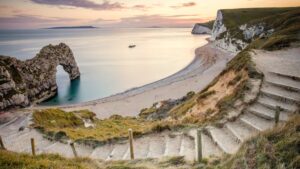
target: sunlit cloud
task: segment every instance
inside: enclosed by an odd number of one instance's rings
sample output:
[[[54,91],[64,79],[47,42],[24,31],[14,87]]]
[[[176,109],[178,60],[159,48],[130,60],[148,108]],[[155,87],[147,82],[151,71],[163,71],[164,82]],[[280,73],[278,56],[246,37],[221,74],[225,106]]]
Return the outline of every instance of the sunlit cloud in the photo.
[[[172,15],[168,16],[156,15],[137,15],[139,16],[127,17],[121,18],[120,21],[109,26],[129,27],[192,27],[194,23],[207,21],[207,19],[191,18],[180,18],[185,16],[183,15]]]
[[[122,3],[116,2],[112,3],[107,0],[105,0],[101,3],[95,3],[91,1],[87,0],[29,0],[31,1],[38,4],[48,5],[55,6],[64,6],[77,7],[90,9],[97,10],[107,10],[120,9],[125,8],[124,4]]]
[[[179,5],[171,6],[169,7],[177,9],[178,8],[191,7],[198,5],[194,2],[186,2],[188,3],[183,3]]]
[[[9,17],[0,17],[0,28],[5,29],[15,28],[22,29],[26,29],[34,27],[44,28],[47,27],[54,25],[65,25],[66,23],[71,24],[75,24],[80,23],[80,20],[72,18],[60,18],[56,17],[46,18],[40,16],[30,15],[15,15],[17,16]]]

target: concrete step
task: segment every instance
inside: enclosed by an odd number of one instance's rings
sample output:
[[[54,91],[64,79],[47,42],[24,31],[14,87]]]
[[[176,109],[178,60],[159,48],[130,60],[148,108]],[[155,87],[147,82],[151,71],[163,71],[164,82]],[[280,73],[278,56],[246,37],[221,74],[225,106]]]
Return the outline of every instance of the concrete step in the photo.
[[[250,113],[246,113],[242,115],[241,114],[240,119],[241,121],[249,126],[254,128],[255,129],[259,131],[263,131],[273,127],[274,125],[274,121],[270,121],[263,118],[262,118]]]
[[[243,142],[249,138],[257,133],[257,130],[248,126],[239,120],[237,120],[233,122],[227,122],[225,125],[226,128],[234,135],[238,138],[240,142]]]
[[[92,147],[81,145],[75,143],[75,148],[79,157],[90,157],[92,153],[94,150]]]
[[[0,126],[1,132],[4,128],[6,131],[6,132],[15,131],[17,130],[18,131],[20,127],[25,126],[28,121],[28,117],[25,115],[21,115],[23,116],[19,116],[8,122]],[[3,134],[5,134],[4,132]],[[1,133],[2,135],[2,132]]]
[[[4,128],[8,126],[13,123],[15,123],[18,119],[22,118],[19,116],[17,116],[13,118],[9,121],[5,123],[0,125],[0,129]]]
[[[47,153],[58,154],[69,158],[74,157],[73,151],[72,150],[70,146],[70,145],[58,142],[56,142],[56,143],[50,146],[46,149],[45,148],[43,152]]]
[[[179,156],[184,156],[186,160],[191,161],[193,161],[195,158],[195,140],[187,136],[184,136],[183,134],[182,138],[179,154]]]
[[[230,154],[234,154],[238,149],[240,145],[237,138],[231,134],[231,132],[226,128],[219,128],[210,126],[208,129],[209,132],[212,137],[213,141],[226,153]]]
[[[136,159],[141,159],[146,158],[149,152],[150,145],[150,141],[152,136],[155,137],[154,135],[150,135],[148,136],[139,138],[134,140],[134,154]],[[124,155],[124,159],[130,159],[130,153],[129,149],[128,149],[125,156]],[[152,146],[156,146],[154,145],[153,145],[154,143],[152,142]],[[165,144],[163,143],[162,143],[163,145]]]
[[[206,134],[202,133],[201,135],[202,151],[202,156],[205,158],[207,158],[216,156],[220,156],[224,153],[223,152],[214,142],[211,137],[207,136]]]
[[[148,138],[149,144],[149,150],[147,154],[147,158],[157,158],[163,156],[166,148],[166,136],[164,135],[157,135],[159,136],[155,136],[151,138]]]
[[[90,158],[95,159],[99,159],[106,160],[109,155],[112,151],[114,147],[114,146],[110,144],[105,144],[107,145],[100,146],[94,149],[91,154],[90,157]]]
[[[297,91],[298,92],[300,92],[300,81],[294,80],[288,77],[284,76],[277,75],[272,73],[269,73],[265,75],[265,81],[268,83],[285,88]]]
[[[300,76],[298,76],[286,74],[280,72],[270,71],[272,72],[268,72],[268,74],[272,74],[280,77],[284,77],[290,79],[290,80],[299,81],[300,83]]]
[[[285,102],[287,101],[290,102],[299,104],[300,102],[300,94],[298,93],[289,91],[281,87],[276,86],[267,84],[263,84],[262,88],[261,89],[262,94],[266,95],[267,96],[271,97],[275,99],[279,99]]]
[[[259,103],[267,107],[271,108],[275,110],[277,106],[278,106],[285,110],[286,111],[293,112],[297,110],[297,105],[292,103],[286,103],[279,100],[277,100],[273,98],[265,96],[259,96],[258,100],[256,101]]]
[[[122,160],[129,147],[129,146],[128,142],[127,144],[123,143],[125,144],[115,144],[113,149],[107,157],[106,160]]]
[[[182,138],[183,136],[182,134],[176,135],[178,134],[169,134],[166,138],[166,147],[165,149],[164,156],[178,156],[180,151]]]
[[[271,109],[261,104],[257,103],[256,103],[252,105],[248,108],[248,111],[256,115],[266,119],[269,120],[274,120],[275,116],[275,110],[273,109]],[[279,119],[283,121],[287,121],[289,117],[287,112],[283,111],[281,111],[280,114]]]

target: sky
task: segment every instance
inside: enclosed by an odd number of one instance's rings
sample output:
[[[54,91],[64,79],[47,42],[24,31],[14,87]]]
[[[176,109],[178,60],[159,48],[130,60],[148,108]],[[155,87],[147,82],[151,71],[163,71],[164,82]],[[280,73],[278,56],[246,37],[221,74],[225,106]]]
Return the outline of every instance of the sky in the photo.
[[[300,0],[0,0],[0,29],[31,29],[61,26],[71,26],[90,25],[100,27],[192,27],[194,23],[203,22],[214,19],[218,9],[246,8],[253,7],[285,7],[300,6]]]

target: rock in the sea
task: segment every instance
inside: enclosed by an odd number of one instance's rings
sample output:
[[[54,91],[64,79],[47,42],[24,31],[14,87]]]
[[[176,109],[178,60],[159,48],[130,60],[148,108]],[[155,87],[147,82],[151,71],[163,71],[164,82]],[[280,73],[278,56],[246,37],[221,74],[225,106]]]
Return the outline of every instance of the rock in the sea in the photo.
[[[40,51],[34,58],[24,61],[17,60],[16,58],[5,56],[0,56],[0,110],[13,107],[24,107],[29,105],[33,103],[37,103],[45,100],[55,95],[57,91],[56,76],[57,66],[61,65],[66,72],[68,73],[71,80],[78,78],[80,75],[79,69],[76,62],[72,52],[70,48],[64,43],[59,43],[61,44],[55,46],[51,45],[43,47]]]
[[[193,34],[211,34],[211,29],[207,27],[207,26],[200,23],[196,23],[193,28],[192,33]]]

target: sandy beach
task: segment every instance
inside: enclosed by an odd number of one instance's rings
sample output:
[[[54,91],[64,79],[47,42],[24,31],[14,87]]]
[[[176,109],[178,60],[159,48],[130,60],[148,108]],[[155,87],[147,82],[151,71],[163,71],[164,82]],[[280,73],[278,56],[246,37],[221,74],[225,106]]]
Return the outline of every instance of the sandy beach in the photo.
[[[73,105],[63,105],[58,107],[68,111],[87,109],[96,113],[98,118],[107,118],[114,114],[118,114],[124,116],[134,116],[138,115],[141,109],[151,106],[153,103],[165,100],[179,98],[185,95],[190,91],[198,92],[208,85],[225,67],[227,62],[235,55],[216,47],[214,44],[209,42],[209,43],[195,50],[195,58],[190,64],[178,72],[170,76],[155,82],[139,87],[128,90],[122,93],[119,93],[105,98]],[[38,106],[34,106],[28,109],[50,108],[51,107]]]

